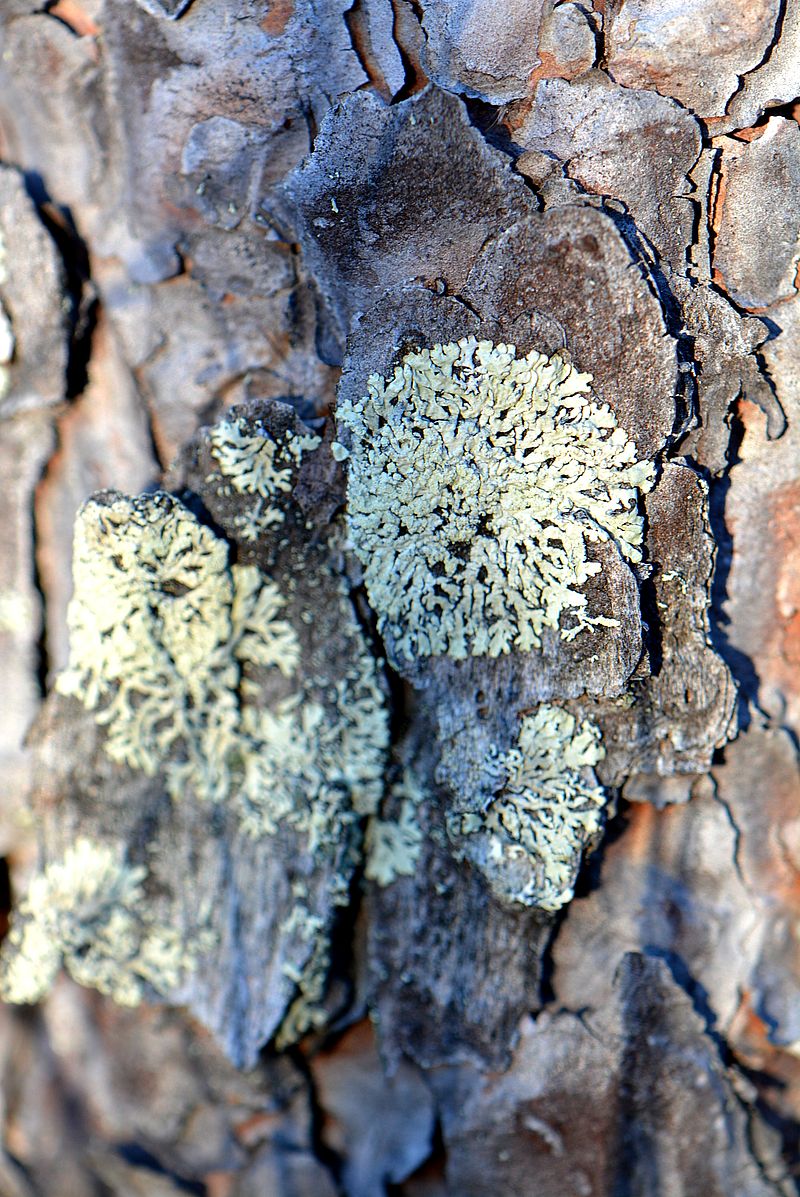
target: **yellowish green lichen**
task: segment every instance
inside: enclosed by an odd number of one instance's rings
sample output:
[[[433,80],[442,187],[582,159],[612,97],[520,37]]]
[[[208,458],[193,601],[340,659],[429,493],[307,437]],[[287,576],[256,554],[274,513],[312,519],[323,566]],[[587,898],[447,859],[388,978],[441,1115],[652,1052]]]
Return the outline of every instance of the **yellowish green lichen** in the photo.
[[[70,661],[55,685],[61,693],[77,696],[106,729],[104,748],[112,759],[151,775],[166,766],[169,792],[178,797],[188,783],[200,798],[223,799],[231,788],[230,757],[238,746],[241,663],[243,657],[291,673],[298,661],[297,639],[290,625],[277,616],[283,604],[276,587],[253,566],[228,566],[228,546],[171,495],[157,493],[132,499],[120,496],[109,504],[91,500],[78,513],[74,546],[74,596],[69,609]]]
[[[290,978],[297,984],[298,993],[291,1003],[275,1036],[276,1050],[281,1051],[296,1043],[307,1033],[323,1026],[329,1016],[323,1004],[330,964],[330,946],[329,935],[321,929],[315,938],[312,953],[305,967]]]
[[[4,398],[10,388],[11,382],[11,373],[8,367],[14,357],[16,342],[12,323],[2,303],[0,301],[0,399]],[[8,281],[8,259],[7,250],[4,238],[0,234],[0,285]]]
[[[347,645],[347,665],[339,677],[299,680],[300,641],[285,613],[286,603],[276,584],[253,565],[228,565],[228,547],[174,497],[158,492],[133,499],[121,496],[105,502],[91,499],[79,513],[75,533],[74,595],[69,612],[71,647],[69,666],[56,682],[59,691],[79,698],[105,728],[104,749],[114,760],[152,776],[163,771],[169,795],[178,800],[188,791],[200,799],[233,804],[248,835],[272,834],[284,820],[308,835],[310,851],[327,839],[336,842],[340,820],[373,813],[379,799],[388,728],[377,664],[366,648],[342,585],[331,579],[331,589],[341,602],[340,634]],[[260,700],[271,677],[294,680],[294,690],[265,704]]]
[[[297,936],[310,947],[310,953],[302,968],[295,968],[284,964],[283,973],[297,986],[297,993],[287,1009],[275,1037],[275,1047],[280,1051],[299,1041],[305,1033],[323,1026],[327,1018],[323,1003],[330,964],[330,942],[328,930],[322,919],[311,914],[301,901],[291,909],[290,914],[281,926],[281,932],[286,936]]]
[[[9,375],[7,367],[14,357],[16,341],[11,320],[0,301],[0,386],[6,389]]]
[[[598,728],[587,719],[579,723],[569,711],[547,704],[523,719],[516,747],[490,764],[501,768],[507,780],[486,810],[451,817],[450,832],[465,837],[468,853],[480,865],[495,893],[503,899],[554,912],[570,900],[584,847],[596,836],[602,826],[606,794],[594,776],[593,768],[605,755]]]
[[[380,799],[384,761],[389,735],[384,698],[379,682],[376,662],[362,645],[356,622],[341,629],[350,641],[353,656],[344,674],[334,682],[313,678],[294,695],[269,708],[248,707],[243,712],[243,729],[252,746],[244,757],[236,800],[243,830],[254,836],[273,833],[283,820],[305,834],[310,853],[340,840],[342,826],[374,811]],[[314,694],[327,698],[324,705]]]
[[[236,493],[256,498],[254,505],[236,517],[237,531],[243,540],[254,541],[266,530],[284,520],[284,512],[275,501],[279,496],[289,494],[292,489],[292,474],[305,452],[315,449],[321,444],[320,438],[311,434],[299,434],[287,429],[280,440],[273,437],[265,428],[253,425],[251,421],[231,416],[217,424],[210,432],[211,452],[218,462],[220,473]]]
[[[361,841],[361,822],[379,808],[389,732],[380,665],[369,651],[344,582],[318,557],[312,575],[284,573],[279,584],[253,565],[230,564],[228,546],[173,496],[158,493],[134,498],[110,495],[90,500],[79,513],[75,539],[75,593],[70,607],[71,655],[57,688],[94,712],[107,754],[127,767],[163,777],[168,794],[177,801],[188,795],[232,808],[244,833],[256,837],[294,830],[297,854],[327,873],[324,901],[297,900],[289,914],[303,926],[282,928],[282,937],[291,939],[285,972],[297,987],[281,1030],[282,1041],[291,1042],[319,1021],[329,965],[330,907],[348,901],[350,880]],[[312,623],[319,618],[333,630],[330,667]],[[300,593],[325,595],[324,613],[303,607]]]
[[[518,359],[514,346],[467,339],[407,353],[388,380],[374,373],[361,400],[341,403],[336,416],[349,453],[348,520],[353,547],[364,568],[367,594],[396,653],[404,659],[445,653],[455,658],[537,648],[545,628],[558,628],[566,640],[594,624],[614,624],[611,612],[590,612],[582,587],[602,568],[590,555],[590,545],[612,541],[626,560],[640,561],[644,526],[637,509],[638,495],[653,486],[653,465],[637,461],[636,449],[609,407],[588,397],[590,377],[559,358],[532,352]]]
[[[424,798],[424,793],[412,770],[406,769],[400,782],[390,790],[392,799],[399,804],[397,819],[380,819],[375,815],[368,824],[365,842],[366,865],[365,876],[382,887],[389,885],[399,877],[414,875],[422,846],[423,834],[418,822],[417,811]]]
[[[79,984],[95,988],[126,1007],[139,1004],[149,988],[168,995],[196,965],[195,950],[187,944],[180,932],[159,922],[152,914],[143,887],[148,870],[125,864],[114,848],[82,838],[68,849],[61,862],[52,863],[32,882],[16,913],[3,952],[0,993],[5,1001],[31,1004],[46,995],[62,965]],[[207,937],[202,937],[201,951],[207,944]]]

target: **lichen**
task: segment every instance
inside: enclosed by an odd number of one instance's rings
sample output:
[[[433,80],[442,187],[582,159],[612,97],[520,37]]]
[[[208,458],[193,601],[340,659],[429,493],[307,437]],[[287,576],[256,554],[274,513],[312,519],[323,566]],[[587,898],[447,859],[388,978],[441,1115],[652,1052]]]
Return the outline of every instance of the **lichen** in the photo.
[[[293,626],[285,617],[286,602],[277,585],[254,565],[228,565],[228,546],[170,494],[88,501],[79,514],[75,532],[74,595],[69,611],[71,642],[69,666],[56,682],[60,692],[79,698],[105,729],[104,749],[112,759],[152,776],[162,770],[169,794],[178,801],[188,791],[203,800],[234,805],[244,831],[253,836],[273,834],[284,820],[308,835],[310,850],[327,839],[336,841],[340,822],[373,812],[379,799],[388,728],[377,663],[367,650],[342,585],[331,579],[331,588],[341,601],[340,634],[347,646],[347,666],[339,677],[299,680],[300,642]],[[265,689],[275,676],[294,681],[294,691],[263,704]]]
[[[76,523],[73,570],[75,591],[69,610],[70,662],[55,684],[61,693],[77,696],[106,729],[104,748],[111,758],[152,776],[169,761],[168,788],[177,797],[189,780],[199,798],[224,798],[231,785],[229,758],[238,746],[240,663],[243,657],[291,673],[298,660],[297,639],[289,624],[278,617],[282,602],[276,587],[253,566],[228,566],[228,546],[171,495],[158,493],[131,499],[120,496],[109,504],[91,500],[81,509]]]
[[[314,942],[312,953],[304,969],[292,976],[298,987],[298,993],[291,1003],[275,1036],[275,1046],[278,1051],[282,1051],[296,1043],[308,1032],[323,1027],[329,1016],[323,1005],[330,964],[330,943],[328,934],[321,928]]]
[[[519,359],[513,346],[469,339],[406,353],[389,380],[373,373],[362,400],[341,402],[337,414],[341,438],[349,452],[348,523],[354,551],[362,563],[368,595],[396,655],[407,659],[444,653],[457,658],[539,648],[544,628],[558,628],[565,640],[594,625],[615,623],[611,612],[591,613],[581,588],[602,568],[590,555],[590,545],[612,541],[627,561],[640,561],[644,526],[637,509],[638,495],[653,486],[653,465],[637,461],[636,449],[609,407],[588,397],[590,377],[561,359],[532,352]]]
[[[328,1016],[323,1005],[330,964],[330,940],[328,929],[321,918],[310,913],[301,901],[291,909],[290,914],[281,926],[281,933],[287,936],[298,936],[311,950],[302,968],[298,969],[284,964],[284,974],[295,984],[297,991],[282,1020],[275,1037],[275,1046],[280,1052],[297,1042],[308,1032],[323,1026]]]
[[[105,750],[113,759],[153,775],[178,743],[190,755],[200,754],[206,730],[204,710],[212,688],[220,699],[225,690],[233,691],[238,676],[235,662],[225,651],[232,634],[233,579],[228,566],[227,546],[170,495],[158,493],[133,499],[121,496],[108,503],[91,500],[80,510],[75,527],[73,562],[74,596],[69,606],[70,657],[67,669],[59,675],[55,686],[61,693],[78,697],[87,708],[98,710],[98,721],[106,726]]]
[[[281,506],[275,502],[279,496],[289,494],[292,489],[292,474],[305,452],[315,449],[321,444],[320,438],[311,434],[298,434],[287,428],[280,442],[266,430],[242,418],[230,417],[216,425],[210,432],[211,451],[218,463],[220,474],[238,494],[258,497],[253,506],[236,517],[237,531],[243,540],[254,541],[265,531],[283,521],[285,517]]]
[[[16,340],[11,319],[1,300],[0,302],[0,399],[4,398],[10,388],[11,382],[11,373],[8,367],[14,357],[16,345]],[[0,235],[0,286],[9,280],[7,250],[4,238]]]
[[[152,914],[143,889],[147,871],[144,867],[125,864],[114,848],[82,838],[67,850],[61,862],[51,863],[31,884],[13,918],[12,927],[3,950],[0,993],[5,1001],[30,1004],[41,999],[51,987],[62,964],[78,983],[98,990],[123,1006],[136,1006],[150,988],[163,996],[176,988],[185,974],[196,967],[196,953],[180,932],[159,922]],[[201,950],[209,945],[206,931],[200,935]]]
[[[35,617],[33,603],[29,597],[23,593],[15,590],[0,590],[0,633],[17,633],[28,632]]]
[[[12,361],[14,354],[16,342],[11,321],[1,302],[0,304],[0,362],[4,366]]]
[[[369,821],[365,842],[365,876],[382,887],[389,885],[400,876],[414,876],[422,845],[423,834],[418,821],[417,811],[424,798],[424,793],[412,769],[405,769],[401,781],[390,790],[390,798],[398,807],[397,819],[381,819],[375,816]]]
[[[554,912],[571,899],[583,848],[601,831],[607,795],[594,776],[593,768],[604,756],[599,729],[587,719],[579,723],[571,713],[554,705],[541,705],[535,714],[524,716],[515,748],[489,762],[491,771],[502,770],[506,781],[485,810],[452,816],[448,828],[457,839],[462,836],[468,853],[481,867],[495,893],[502,899]]]
[[[364,821],[375,814],[381,799],[389,732],[381,665],[371,653],[355,614],[348,589],[319,543],[299,550],[295,521],[287,531],[281,576],[269,577],[254,564],[230,563],[229,546],[174,496],[159,492],[134,498],[110,494],[90,500],[78,515],[75,539],[75,590],[69,613],[71,644],[69,665],[56,686],[95,714],[104,751],[121,766],[161,779],[172,800],[210,802],[231,811],[242,833],[254,838],[280,834],[280,851],[297,857],[299,869],[323,875],[324,883],[288,908],[301,927],[283,927],[275,952],[285,960],[286,989],[295,986],[280,1033],[287,1043],[319,1023],[329,967],[332,910],[348,901],[352,876],[362,846]],[[299,458],[306,441],[285,450]]]
[[[247,707],[243,713],[243,729],[250,742],[236,798],[243,830],[253,836],[273,833],[281,822],[286,821],[305,835],[310,853],[340,840],[343,826],[375,811],[381,795],[384,761],[389,735],[384,696],[379,683],[378,664],[362,644],[360,630],[342,607],[343,624],[340,631],[351,647],[351,661],[341,676],[333,681],[323,677],[308,679],[296,693],[269,708]]]

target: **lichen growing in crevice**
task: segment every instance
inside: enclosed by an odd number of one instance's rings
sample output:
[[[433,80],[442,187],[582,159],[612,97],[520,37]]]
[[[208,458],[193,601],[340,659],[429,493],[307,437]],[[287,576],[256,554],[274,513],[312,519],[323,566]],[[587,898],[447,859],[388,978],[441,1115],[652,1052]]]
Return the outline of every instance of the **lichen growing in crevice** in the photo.
[[[455,841],[482,870],[497,898],[554,912],[571,900],[583,850],[598,835],[603,823],[606,792],[597,782],[592,768],[605,756],[598,727],[588,720],[579,721],[567,710],[551,705],[541,705],[536,712],[523,718],[516,745],[508,753],[496,755],[487,765],[488,772],[505,774],[502,788],[481,811],[450,815],[448,828]]]
[[[150,989],[163,996],[178,987],[185,974],[196,967],[197,957],[210,943],[205,931],[190,944],[179,930],[165,925],[154,916],[145,895],[146,868],[124,864],[120,853],[110,846],[82,838],[66,850],[62,861],[50,863],[41,875],[35,877],[13,916],[12,927],[3,951],[0,992],[4,1000],[16,1003],[36,1003],[50,988],[62,964],[75,981],[108,995],[121,1005],[136,1006]]]
[[[327,1015],[323,1003],[331,961],[329,929],[321,918],[310,913],[301,900],[293,908],[281,927],[282,935],[297,935],[311,947],[311,952],[301,970],[284,965],[284,973],[296,985],[296,995],[289,1006],[276,1033],[275,1046],[280,1051],[299,1041],[303,1035],[324,1025]]]
[[[613,612],[591,612],[582,588],[602,567],[590,556],[591,545],[612,540],[627,561],[640,561],[644,525],[637,508],[639,494],[653,486],[654,466],[637,460],[636,448],[609,407],[588,397],[591,378],[556,356],[549,358],[535,351],[518,358],[514,346],[469,339],[406,353],[388,380],[373,373],[360,402],[343,401],[336,413],[348,459],[348,520],[353,549],[363,565],[368,594],[394,655],[405,660],[445,653],[456,659],[539,648],[545,628],[558,628],[566,641],[593,625],[614,625]]]
[[[413,770],[406,767],[401,778],[390,790],[390,798],[397,808],[397,817],[387,819],[374,816],[367,827],[365,842],[365,876],[382,887],[389,885],[400,876],[414,876],[421,850],[423,834],[418,821],[417,812],[425,797],[424,792]]]

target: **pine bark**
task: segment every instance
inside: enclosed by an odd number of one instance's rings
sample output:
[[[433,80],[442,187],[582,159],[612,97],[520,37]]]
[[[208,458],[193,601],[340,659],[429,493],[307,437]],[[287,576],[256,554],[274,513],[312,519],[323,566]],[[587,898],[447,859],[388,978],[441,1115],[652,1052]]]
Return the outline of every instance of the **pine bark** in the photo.
[[[232,934],[173,1002],[123,1009],[63,976],[37,1008],[0,1007],[0,1193],[9,1197],[123,1195],[497,1197],[765,1197],[795,1193],[800,1175],[800,684],[800,458],[798,443],[800,5],[778,0],[295,0],[6,0],[0,8],[0,727],[0,838],[8,914],[33,874],[80,835],[115,836],[135,858],[154,860],[164,908],[187,920],[201,901]],[[262,570],[292,571],[319,618],[314,651],[349,664],[323,539],[341,525],[346,472],[330,453],[336,402],[359,397],[370,372],[387,373],[403,348],[472,336],[571,357],[659,476],[645,499],[646,566],[636,571],[609,555],[601,597],[619,619],[591,642],[548,640],[539,653],[384,669],[394,739],[389,778],[411,765],[421,781],[423,845],[415,873],[382,888],[355,865],[346,906],[333,903],[327,863],[308,882],[331,941],[318,1025],[282,1050],[274,1039],[291,999],[285,938],[293,840],[248,846],[223,813],[165,802],[163,785],[111,764],[93,716],[52,690],[67,660],[73,522],[91,493],[165,488],[200,506]],[[603,838],[581,868],[575,899],[556,915],[497,901],[479,870],[453,852],[446,825],[470,791],[474,756],[512,743],[523,712],[554,701],[601,726],[607,754],[597,773],[612,799]],[[206,429],[232,408],[281,428],[302,420],[324,446],[295,488],[298,516],[280,547],[235,542],[236,508],[214,498]],[[382,662],[373,615],[350,567],[352,609]]]

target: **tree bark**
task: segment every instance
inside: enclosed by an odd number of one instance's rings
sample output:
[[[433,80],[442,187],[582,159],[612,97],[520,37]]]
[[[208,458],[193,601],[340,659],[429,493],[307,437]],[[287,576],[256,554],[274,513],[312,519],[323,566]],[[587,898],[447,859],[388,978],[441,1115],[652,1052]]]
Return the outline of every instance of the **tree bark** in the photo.
[[[796,1192],[800,1166],[800,686],[797,681],[800,542],[799,335],[800,7],[775,0],[525,0],[54,0],[6,0],[0,12],[0,684],[0,837],[12,929],[33,917],[24,894],[82,843],[105,846],[142,880],[126,916],[144,934],[182,945],[180,979],[135,978],[145,1000],[127,1008],[83,985],[96,943],[83,941],[40,1003],[0,1006],[0,1194],[51,1197],[143,1194],[542,1197],[765,1197]],[[588,538],[587,611],[611,616],[565,639],[563,621],[523,650],[455,654],[412,651],[380,604],[355,515],[353,479],[381,437],[376,423],[360,448],[356,413],[372,376],[388,380],[407,353],[471,338],[571,362],[642,470],[643,561],[608,534]],[[175,520],[215,562],[215,615],[193,607],[172,717],[196,728],[154,756],[120,748],[126,674],[105,672],[103,702],[90,702],[77,671],[71,561],[76,520],[76,588],[83,536],[125,583],[112,535],[136,534],[157,564],[165,561]],[[547,861],[528,860],[524,900],[481,839],[533,716],[592,731],[603,753],[569,777],[604,797],[603,825],[575,841],[559,903],[542,898]],[[278,718],[318,750],[273,820],[268,724]],[[167,589],[140,608],[163,631],[194,582]],[[240,438],[271,447],[262,481],[250,480]],[[209,731],[233,710],[232,749],[215,761]],[[115,628],[88,584],[84,604],[107,637]],[[143,720],[143,681],[126,717]]]

